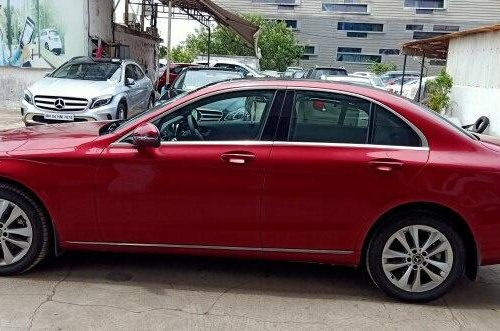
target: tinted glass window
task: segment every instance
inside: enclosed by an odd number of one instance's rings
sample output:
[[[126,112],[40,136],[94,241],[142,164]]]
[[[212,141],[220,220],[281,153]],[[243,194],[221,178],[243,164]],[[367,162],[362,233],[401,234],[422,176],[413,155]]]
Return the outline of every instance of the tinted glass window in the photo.
[[[422,143],[420,138],[414,130],[400,118],[389,111],[377,105],[374,105],[374,112],[375,116],[374,125],[374,129],[372,143],[378,145],[406,146],[413,147],[421,147]]]
[[[370,102],[350,96],[340,95],[330,93],[312,92],[298,92],[296,96],[290,133],[289,140],[297,142],[340,143],[347,143],[364,144],[367,140],[370,106]]]
[[[144,72],[143,74],[142,68],[141,70],[138,66],[134,66],[134,69],[136,74],[136,78],[138,79],[142,79],[144,76]]]
[[[136,73],[133,65],[127,65],[125,71],[125,79],[130,78],[135,80],[136,78]]]
[[[85,62],[69,62],[58,68],[53,74],[52,72],[51,77],[55,78],[72,79],[83,80],[100,81],[104,81],[110,79],[116,72],[120,70],[120,64],[114,63]]]
[[[254,140],[258,139],[265,123],[266,115],[271,107],[276,91],[251,91],[228,93],[205,99],[168,114],[154,123],[159,129],[163,141],[229,141]]]

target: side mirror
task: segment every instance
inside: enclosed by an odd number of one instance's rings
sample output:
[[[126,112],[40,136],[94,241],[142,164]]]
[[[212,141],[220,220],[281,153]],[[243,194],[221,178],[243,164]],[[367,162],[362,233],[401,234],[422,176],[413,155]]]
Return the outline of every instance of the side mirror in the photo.
[[[126,86],[130,86],[135,85],[135,80],[131,78],[126,78],[125,84]]]
[[[160,146],[161,142],[160,132],[156,126],[150,123],[143,123],[137,127],[134,131],[132,135],[134,144],[138,149],[147,148],[156,148]]]

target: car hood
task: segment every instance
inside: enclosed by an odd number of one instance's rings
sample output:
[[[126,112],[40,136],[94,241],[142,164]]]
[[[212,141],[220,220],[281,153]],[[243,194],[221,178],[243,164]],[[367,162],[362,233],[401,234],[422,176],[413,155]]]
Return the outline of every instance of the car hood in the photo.
[[[100,129],[109,122],[89,122],[87,123],[71,123],[65,124],[45,125],[9,130],[0,132],[0,152],[22,151],[31,150],[44,150],[70,148],[74,148],[85,143],[90,142],[98,138]]]
[[[108,94],[113,94],[117,81],[95,81],[83,80],[65,79],[46,77],[31,85],[28,89],[34,96],[39,95],[43,95],[63,97],[83,97],[88,99]]]

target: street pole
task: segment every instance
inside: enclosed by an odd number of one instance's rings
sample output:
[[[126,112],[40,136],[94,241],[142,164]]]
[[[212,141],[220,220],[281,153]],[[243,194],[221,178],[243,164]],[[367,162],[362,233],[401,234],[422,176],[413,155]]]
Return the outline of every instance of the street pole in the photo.
[[[11,15],[10,0],[7,0],[6,14],[7,18],[7,32],[6,30],[7,36],[7,42],[9,49],[9,53],[11,57],[12,55],[12,36]]]
[[[402,95],[403,91],[404,82],[406,70],[407,62],[407,54],[405,54],[404,57],[403,71],[402,76],[401,86],[400,91],[400,95]]]
[[[40,35],[40,0],[37,0],[36,4],[37,16],[37,35],[38,41],[37,39],[38,53],[38,58],[41,58],[41,54]]]
[[[421,66],[420,77],[418,93],[417,101],[419,102],[421,101],[421,97],[422,91],[421,92],[422,87],[423,75],[425,63],[425,59],[426,57],[425,53],[423,53],[422,58],[422,62]]]
[[[170,70],[171,58],[170,59],[171,52],[171,43],[172,23],[172,1],[170,0],[168,4],[168,30],[167,35],[168,33],[167,48],[167,59],[166,80],[167,86],[170,82]]]
[[[208,38],[207,55],[207,59],[208,67],[210,67],[211,48],[211,28],[209,24],[208,29]]]

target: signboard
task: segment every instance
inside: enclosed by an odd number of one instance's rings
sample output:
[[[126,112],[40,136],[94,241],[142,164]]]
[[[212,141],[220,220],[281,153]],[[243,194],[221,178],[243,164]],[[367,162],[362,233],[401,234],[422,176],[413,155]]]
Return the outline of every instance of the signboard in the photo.
[[[0,0],[0,66],[29,67],[52,68],[57,67],[72,57],[85,55],[88,40],[83,18],[86,13],[85,0]]]

